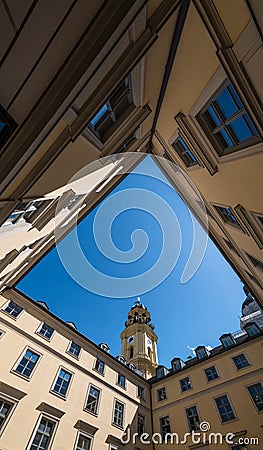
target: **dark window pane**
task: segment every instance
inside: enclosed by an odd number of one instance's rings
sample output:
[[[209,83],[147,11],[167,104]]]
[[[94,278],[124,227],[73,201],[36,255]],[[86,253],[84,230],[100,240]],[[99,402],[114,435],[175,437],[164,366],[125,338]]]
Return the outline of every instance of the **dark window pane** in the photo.
[[[219,96],[216,101],[216,102],[223,114],[226,119],[229,118],[238,111],[237,105],[235,103],[228,90],[226,88]]]
[[[243,117],[241,116],[232,121],[230,126],[233,131],[239,142],[241,142],[252,137],[253,136]]]

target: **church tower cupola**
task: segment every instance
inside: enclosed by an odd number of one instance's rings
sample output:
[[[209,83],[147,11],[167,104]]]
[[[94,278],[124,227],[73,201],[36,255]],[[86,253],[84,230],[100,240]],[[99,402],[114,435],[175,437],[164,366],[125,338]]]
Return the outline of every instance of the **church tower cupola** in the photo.
[[[151,322],[151,318],[150,313],[146,307],[146,306],[141,303],[140,296],[134,304],[128,314],[128,318],[125,324],[125,329],[121,332],[122,348],[122,354],[128,363],[135,364],[138,370],[142,372],[144,377],[147,379],[155,376],[155,370],[158,365],[157,350],[157,342],[158,338],[154,331],[154,326]]]

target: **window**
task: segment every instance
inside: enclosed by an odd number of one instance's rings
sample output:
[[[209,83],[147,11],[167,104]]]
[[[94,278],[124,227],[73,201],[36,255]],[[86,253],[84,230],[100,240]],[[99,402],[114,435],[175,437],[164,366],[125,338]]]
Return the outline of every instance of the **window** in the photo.
[[[235,419],[235,415],[233,411],[229,401],[227,395],[224,395],[215,399],[216,405],[218,409],[221,419],[223,423],[233,419]]]
[[[115,400],[114,403],[113,420],[113,424],[121,428],[123,428],[124,422],[124,404],[118,400]]]
[[[28,450],[46,450],[50,449],[50,445],[51,439],[55,429],[56,424],[57,423],[45,417],[42,417],[36,430],[31,444],[28,446]]]
[[[225,223],[231,225],[240,230],[242,230],[241,229],[240,225],[235,216],[231,208],[226,206],[226,207],[223,206],[213,205],[216,210]]]
[[[258,411],[263,411],[263,387],[261,383],[260,382],[250,386],[247,388],[252,399]]]
[[[234,245],[233,246],[232,242],[224,238],[223,239],[224,241],[230,250],[234,252],[238,257],[239,255],[239,254],[236,249]]]
[[[208,355],[209,357],[209,353],[205,346],[201,346],[197,348],[196,349],[196,355],[198,359],[202,359],[207,357]]]
[[[245,331],[250,335],[248,336],[255,336],[261,334],[261,331],[259,327],[255,322],[250,322],[252,323],[247,323],[244,327]]]
[[[14,318],[17,318],[20,314],[22,311],[24,309],[12,301],[9,301],[8,305],[5,307],[4,311],[6,312]]]
[[[20,361],[14,370],[16,372],[28,378],[29,378],[33,371],[39,359],[40,355],[29,349],[27,349],[24,354]]]
[[[0,148],[2,148],[14,131],[16,129],[17,125],[16,123],[2,106],[0,104]]]
[[[172,370],[176,372],[177,371],[181,370],[185,365],[185,363],[179,358],[175,358],[171,361],[172,369]]]
[[[117,378],[117,384],[122,387],[125,388],[126,386],[126,377],[120,373],[118,373]]]
[[[69,386],[72,376],[73,375],[65,370],[66,369],[61,368],[58,375],[52,391],[64,397],[66,396]]]
[[[241,369],[245,367],[250,366],[250,364],[245,355],[245,354],[242,353],[242,354],[236,356],[232,358],[235,365],[237,369]]]
[[[98,372],[102,374],[104,374],[105,367],[105,363],[99,359],[97,358],[95,362],[95,364],[94,369]]]
[[[207,381],[211,381],[218,378],[219,377],[215,366],[211,366],[213,367],[210,367],[206,369],[205,368],[205,372],[207,379]]]
[[[5,332],[6,331],[0,330],[0,339],[4,336]]]
[[[44,200],[36,200],[28,202],[21,202],[18,206],[11,214],[8,218],[5,223],[6,225],[11,224],[15,224],[23,219],[27,222],[32,223],[33,219],[36,215],[36,211],[40,210],[40,207],[45,209],[49,204],[50,204],[51,200],[47,200],[43,199]]]
[[[220,337],[220,340],[222,344],[225,348],[233,346],[235,344],[235,340],[232,335],[233,334],[225,334]]]
[[[98,414],[98,410],[100,395],[101,390],[97,388],[92,385],[90,385],[89,388],[87,400],[86,404],[85,409],[86,410],[92,413],[97,415]]]
[[[185,142],[181,137],[178,137],[173,143],[172,145],[175,150],[187,167],[190,167],[198,165],[198,163],[196,159]]]
[[[79,434],[75,450],[91,450],[92,439],[89,437],[83,434]]]
[[[145,390],[142,386],[138,385],[137,390],[137,395],[139,398],[144,400],[145,398]]]
[[[136,136],[136,132],[133,132],[132,134],[128,136],[128,138],[112,153],[114,154],[121,153],[125,151],[129,146],[137,140]]]
[[[211,100],[196,117],[198,121],[212,143],[219,156],[225,155],[240,150],[246,146],[256,144],[259,140],[258,133],[253,123],[245,109],[237,93],[230,82],[226,85],[224,84]]]
[[[128,116],[129,113],[134,109],[134,105],[132,100],[132,96],[131,79],[129,75],[117,88],[108,99],[105,103],[91,120],[88,126],[91,131],[104,143],[115,129],[121,120]]]
[[[159,419],[160,423],[160,432],[163,440],[164,439],[165,439],[166,434],[171,433],[170,419],[169,416],[164,416]]]
[[[190,379],[191,378],[187,377],[185,378],[181,380],[180,379],[181,392],[184,392],[192,388]]]
[[[145,416],[141,415],[143,414],[138,413],[137,418],[137,432],[140,437],[143,433],[145,433]]]
[[[167,398],[166,393],[166,388],[164,387],[157,390],[157,401],[161,401],[166,399]]]
[[[101,349],[108,353],[110,352],[110,346],[109,348],[108,344],[104,343],[100,343],[99,346]]]
[[[47,339],[51,339],[51,338],[53,334],[54,330],[53,328],[49,326],[44,322],[41,326],[42,327],[38,330],[38,334],[40,334]]]
[[[6,423],[8,418],[10,415],[14,404],[2,398],[0,398],[0,433]]]
[[[190,432],[193,431],[198,431],[200,426],[200,422],[198,412],[196,406],[191,407],[186,409],[186,414],[188,422]]]
[[[74,356],[78,358],[78,357],[80,353],[81,347],[77,344],[72,341],[70,344],[70,345],[67,351]]]
[[[130,347],[129,352],[129,358],[132,359],[134,355],[134,347],[132,347],[134,346]]]
[[[254,266],[261,271],[263,271],[263,262],[252,256],[248,254],[247,255],[248,257]]]

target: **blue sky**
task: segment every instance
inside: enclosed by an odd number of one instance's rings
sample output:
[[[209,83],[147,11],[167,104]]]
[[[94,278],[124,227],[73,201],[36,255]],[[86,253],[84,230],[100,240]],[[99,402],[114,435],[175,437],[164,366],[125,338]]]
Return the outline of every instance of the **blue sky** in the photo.
[[[168,185],[147,176],[131,173],[110,195],[107,200],[113,195],[122,191],[129,193],[133,188],[141,188],[154,193],[167,202],[174,212],[179,222],[182,234],[182,247],[176,266],[170,274],[160,285],[145,293],[140,293],[142,301],[150,310],[155,329],[159,339],[158,343],[159,363],[169,366],[172,357],[179,356],[185,359],[191,354],[190,346],[209,345],[213,347],[219,344],[218,337],[225,332],[236,331],[239,327],[239,314],[244,295],[241,282],[209,238],[205,255],[199,268],[193,277],[185,284],[180,283],[181,276],[191,250],[193,230],[189,213],[185,205],[176,192]],[[62,319],[75,322],[79,331],[97,343],[106,342],[110,345],[112,355],[120,354],[121,345],[119,335],[123,328],[129,309],[137,298],[108,298],[95,294],[80,286],[69,276],[62,264],[55,247],[16,287],[34,299],[46,301],[51,311]],[[93,237],[93,223],[99,204],[78,226],[78,237],[84,254],[98,270],[113,277],[128,278],[143,273],[155,264],[162,249],[162,230],[157,220],[148,212],[132,208],[122,213],[114,220],[111,231],[113,241],[116,247],[124,252],[131,250],[131,233],[140,227],[148,234],[149,244],[143,256],[138,261],[122,264],[111,261],[99,252]],[[160,171],[149,157],[139,166],[148,172],[160,176]],[[99,232],[104,232],[104,221],[98,224]],[[169,220],[166,216],[161,220]],[[177,239],[170,235],[169,239]],[[79,261],[74,261],[77,267]]]

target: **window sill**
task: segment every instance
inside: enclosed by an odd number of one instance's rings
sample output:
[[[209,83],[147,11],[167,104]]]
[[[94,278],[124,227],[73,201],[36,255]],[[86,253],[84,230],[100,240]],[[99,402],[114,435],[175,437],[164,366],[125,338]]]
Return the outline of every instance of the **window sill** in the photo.
[[[11,318],[11,319],[16,321],[22,314],[23,311],[21,311],[17,317],[12,316],[11,314],[2,309],[1,312],[5,314],[7,317]]]
[[[50,342],[52,338],[52,336],[49,338],[43,335],[39,332],[38,331],[35,333],[38,337],[39,336],[48,342]]]
[[[57,391],[50,390],[49,392],[53,395],[54,395],[61,399],[65,401],[67,400],[67,397],[63,395],[56,392]]]
[[[85,408],[83,408],[83,411],[88,413],[95,417],[98,417],[98,412],[95,413]]]
[[[15,370],[11,370],[11,373],[19,377],[28,382],[31,380],[32,376],[32,375],[29,377],[26,376],[20,373]]]
[[[119,385],[121,384],[116,383],[116,385],[126,391],[127,389],[127,387],[125,386]]]
[[[103,372],[98,371],[96,368],[91,369],[102,376],[105,376],[105,371]]]
[[[118,429],[123,431],[124,430],[124,426],[120,426],[116,424],[113,422],[112,421],[112,426],[116,427]]]
[[[66,350],[66,353],[72,357],[76,360],[78,360],[79,362],[80,356],[80,355],[77,356],[71,353],[70,351]]]

